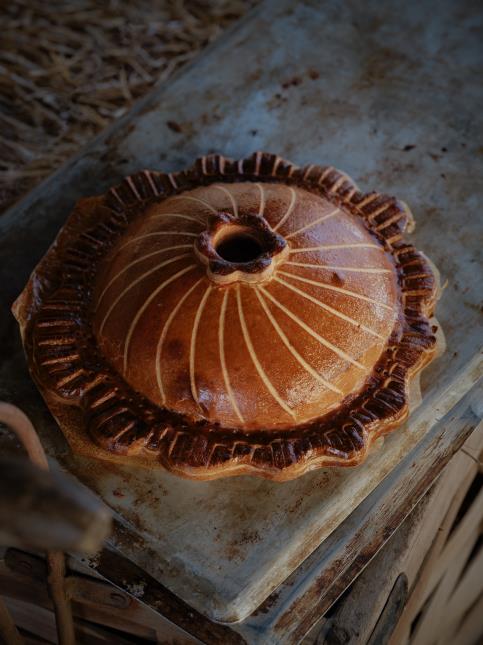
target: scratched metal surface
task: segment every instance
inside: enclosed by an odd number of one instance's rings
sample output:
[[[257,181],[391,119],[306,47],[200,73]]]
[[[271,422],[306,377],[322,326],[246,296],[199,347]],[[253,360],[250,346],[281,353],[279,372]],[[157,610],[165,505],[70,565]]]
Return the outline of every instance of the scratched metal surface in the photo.
[[[479,268],[476,262],[481,224],[483,153],[479,136],[483,130],[482,89],[482,19],[471,0],[438,2],[437,11],[430,0],[415,2],[293,2],[269,0],[169,84],[152,92],[135,110],[107,131],[0,220],[0,266],[2,364],[0,370],[0,397],[16,401],[32,416],[51,455],[97,492],[119,513],[128,530],[129,539],[113,538],[120,550],[207,617],[229,622],[245,618],[291,573],[417,443],[433,424],[471,385],[475,373],[463,371],[479,348]],[[330,163],[352,174],[363,189],[381,189],[409,202],[417,221],[416,243],[433,259],[449,282],[437,314],[447,334],[448,352],[427,371],[422,383],[426,398],[440,401],[437,412],[427,409],[397,433],[359,469],[319,471],[294,482],[276,484],[245,477],[199,484],[182,480],[162,472],[155,473],[72,457],[30,382],[25,369],[15,325],[7,310],[79,196],[101,192],[122,176],[140,168],[181,169],[200,154],[214,151],[239,158],[258,149],[272,150],[298,163]],[[169,129],[167,120],[180,124],[180,133]],[[157,557],[146,556],[145,546],[155,551]],[[443,390],[453,394],[440,402]]]

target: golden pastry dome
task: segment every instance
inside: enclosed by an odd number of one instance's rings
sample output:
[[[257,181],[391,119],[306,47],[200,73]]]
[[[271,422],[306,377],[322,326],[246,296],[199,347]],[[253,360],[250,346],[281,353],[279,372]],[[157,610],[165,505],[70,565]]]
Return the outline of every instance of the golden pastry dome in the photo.
[[[382,244],[345,208],[300,187],[258,182],[217,183],[186,191],[149,206],[126,230],[99,269],[94,298],[94,333],[105,357],[130,386],[154,403],[195,420],[206,419],[226,427],[253,429],[290,427],[310,421],[332,410],[363,387],[392,334],[397,315],[397,276]]]
[[[80,200],[12,308],[19,323],[30,372],[73,450],[88,457],[122,460],[200,480],[247,473],[283,482],[320,467],[362,463],[375,439],[402,424],[418,391],[418,372],[435,357],[437,344],[433,314],[439,292],[437,273],[430,261],[405,238],[404,231],[414,223],[406,204],[384,193],[362,193],[348,176],[329,166],[298,167],[276,155],[261,152],[237,161],[216,154],[199,158],[192,167],[177,173],[139,171],[102,195]]]

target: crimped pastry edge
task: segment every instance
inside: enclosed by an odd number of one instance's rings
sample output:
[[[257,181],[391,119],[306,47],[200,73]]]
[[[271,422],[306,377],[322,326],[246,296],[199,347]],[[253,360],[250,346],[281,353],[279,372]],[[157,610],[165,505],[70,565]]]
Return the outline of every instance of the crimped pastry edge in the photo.
[[[310,166],[299,168],[275,155],[259,152],[246,159],[235,161],[216,155],[199,158],[193,167],[180,173],[170,174],[145,171],[129,177],[102,197],[81,200],[54,243],[35,270],[13,309],[19,323],[31,373],[49,407],[74,450],[90,457],[134,463],[149,467],[162,466],[183,477],[205,480],[234,475],[249,474],[279,481],[291,479],[316,468],[335,466],[351,466],[362,463],[375,439],[399,426],[407,417],[410,407],[410,385],[422,368],[432,360],[437,350],[432,314],[439,294],[438,276],[431,262],[403,239],[404,230],[414,222],[406,203],[376,192],[363,194],[346,174],[331,167]],[[120,227],[146,208],[147,204],[194,187],[219,181],[245,181],[286,182],[316,192],[361,218],[393,258],[401,279],[401,304],[404,327],[401,341],[413,339],[405,353],[410,355],[398,380],[398,391],[389,404],[376,400],[388,388],[379,383],[364,402],[365,388],[356,397],[366,421],[354,420],[354,405],[348,406],[346,415],[332,427],[324,426],[324,417],[293,430],[266,431],[264,441],[260,442],[260,433],[246,433],[215,427],[201,430],[205,435],[202,448],[193,462],[193,446],[200,424],[163,428],[164,434],[155,451],[145,446],[153,428],[146,426],[145,432],[132,433],[117,443],[102,433],[102,427],[93,428],[90,423],[86,389],[76,385],[78,394],[66,395],[39,366],[32,337],[40,313],[55,291],[65,259],[86,232],[95,240],[95,228],[115,218]],[[410,256],[411,267],[419,263],[425,278],[417,285],[399,257]],[[119,375],[111,374],[108,387],[130,390]],[[188,444],[184,450],[175,449],[180,435],[186,436],[188,430]],[[241,456],[234,455],[236,444],[249,446],[250,452]],[[377,403],[377,413],[364,407],[372,401]],[[405,309],[413,311],[413,322],[409,324]],[[102,257],[102,252],[95,248],[94,259]],[[143,401],[143,406],[155,408],[150,402]],[[278,461],[273,451],[278,443]],[[255,458],[258,448],[263,448],[262,454]]]

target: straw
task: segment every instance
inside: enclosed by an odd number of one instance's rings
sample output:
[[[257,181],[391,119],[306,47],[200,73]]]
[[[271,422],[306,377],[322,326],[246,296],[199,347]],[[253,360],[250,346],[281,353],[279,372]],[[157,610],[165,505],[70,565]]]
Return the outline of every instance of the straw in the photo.
[[[0,213],[7,208],[54,170],[110,122],[125,113],[136,99],[151,89],[154,85],[167,79],[182,65],[194,57],[224,29],[244,14],[257,1],[219,0],[138,0],[134,1],[56,0],[15,0],[0,4],[0,22],[2,29],[0,52]]]

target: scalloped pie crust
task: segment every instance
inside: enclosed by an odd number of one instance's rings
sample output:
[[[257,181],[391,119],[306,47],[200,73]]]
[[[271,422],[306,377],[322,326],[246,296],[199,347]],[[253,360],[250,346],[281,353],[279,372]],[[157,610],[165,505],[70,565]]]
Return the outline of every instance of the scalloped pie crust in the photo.
[[[375,439],[401,424],[408,414],[410,385],[436,352],[436,327],[432,316],[439,290],[437,272],[428,259],[402,237],[413,218],[404,202],[376,192],[362,194],[348,176],[331,167],[309,166],[300,168],[272,154],[259,153],[238,162],[216,155],[200,158],[191,169],[178,173],[141,172],[129,177],[105,195],[81,200],[14,305],[32,375],[74,450],[100,458],[126,458],[149,466],[159,465],[189,478],[204,479],[247,473],[277,480],[291,479],[317,467],[354,465],[362,462]]]

